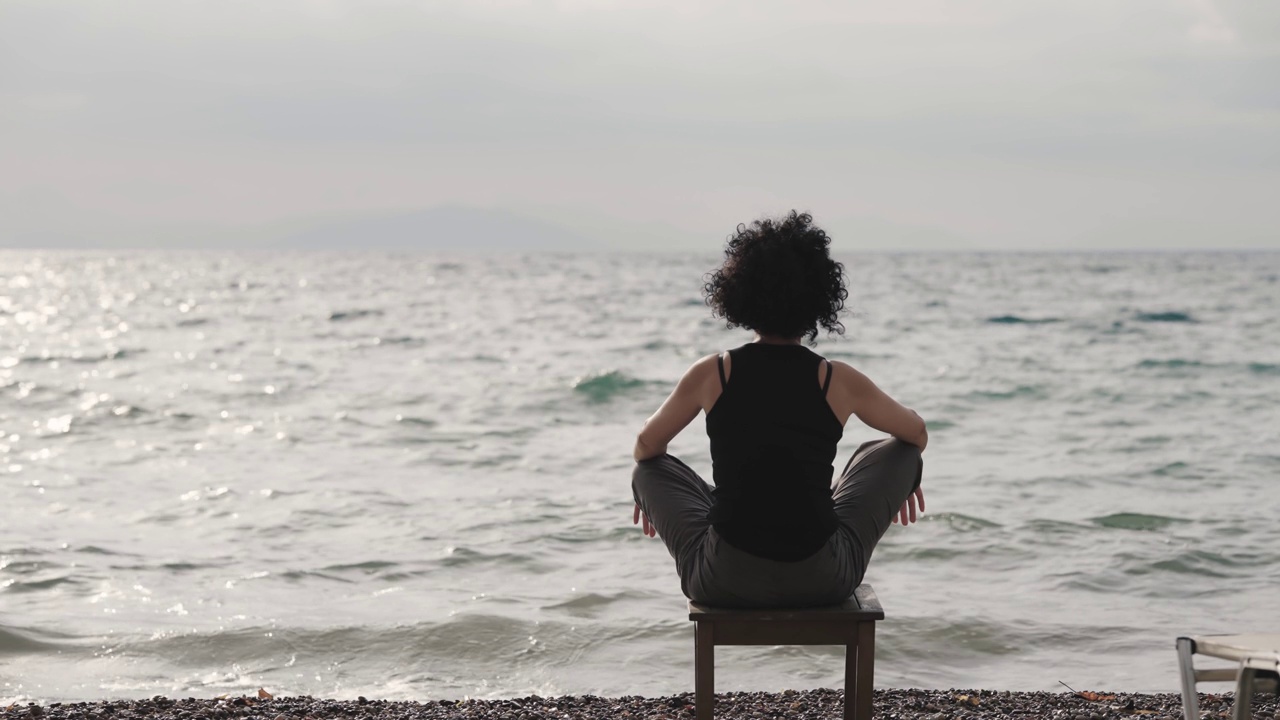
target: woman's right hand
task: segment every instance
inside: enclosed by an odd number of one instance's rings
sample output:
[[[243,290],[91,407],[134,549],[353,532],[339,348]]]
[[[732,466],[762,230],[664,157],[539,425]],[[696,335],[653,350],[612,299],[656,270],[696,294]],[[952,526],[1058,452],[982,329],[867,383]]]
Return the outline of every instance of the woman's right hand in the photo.
[[[917,501],[919,508],[919,513],[923,514],[925,507],[924,495],[922,487],[918,487],[907,499],[897,514],[895,514],[892,520],[893,523],[900,523],[905,526],[911,523],[917,521]]]

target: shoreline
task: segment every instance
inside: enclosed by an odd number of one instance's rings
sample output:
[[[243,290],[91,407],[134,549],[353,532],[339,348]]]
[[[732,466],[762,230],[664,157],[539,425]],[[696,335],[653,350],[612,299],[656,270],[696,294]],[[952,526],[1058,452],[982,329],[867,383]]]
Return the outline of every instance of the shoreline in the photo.
[[[470,699],[425,701],[335,700],[303,696],[271,697],[239,696],[175,699],[159,696],[148,699],[14,704],[0,709],[2,719],[35,718],[42,720],[138,720],[145,717],[167,720],[229,720],[233,718],[276,720],[380,719],[413,720],[589,720],[622,718],[636,720],[681,720],[694,718],[693,692],[661,697],[537,696],[491,700]],[[1073,693],[966,690],[876,689],[874,717],[902,720],[943,720],[973,718],[1051,718],[1055,720],[1110,720],[1114,718],[1140,718],[1144,720],[1180,720],[1182,699],[1178,693]],[[843,691],[836,689],[717,693],[715,717],[719,720],[756,720],[766,718],[833,719],[842,717]],[[1201,717],[1227,718],[1234,703],[1233,693],[1200,693]],[[1253,718],[1280,720],[1280,706],[1275,695],[1259,695],[1253,700]]]

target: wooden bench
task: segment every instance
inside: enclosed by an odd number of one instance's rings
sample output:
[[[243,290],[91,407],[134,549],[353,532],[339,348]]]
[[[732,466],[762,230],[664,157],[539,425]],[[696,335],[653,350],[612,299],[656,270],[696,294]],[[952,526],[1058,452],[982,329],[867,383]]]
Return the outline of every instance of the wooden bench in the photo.
[[[840,605],[795,609],[736,609],[713,607],[689,601],[689,619],[695,623],[695,699],[697,720],[712,720],[714,709],[714,646],[719,645],[844,645],[846,649],[844,718],[848,720],[870,720],[872,715],[875,622],[884,618],[884,613],[872,588],[865,584],[858,587],[853,596]]]

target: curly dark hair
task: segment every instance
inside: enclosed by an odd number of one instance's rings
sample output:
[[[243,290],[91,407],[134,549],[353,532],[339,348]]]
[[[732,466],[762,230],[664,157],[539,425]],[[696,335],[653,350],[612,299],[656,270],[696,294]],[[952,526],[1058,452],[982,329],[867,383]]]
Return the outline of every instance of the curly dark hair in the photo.
[[[737,226],[735,234],[727,239],[724,265],[706,276],[704,295],[715,316],[726,319],[726,327],[743,327],[764,334],[788,338],[808,336],[811,346],[816,339],[819,325],[830,333],[842,334],[846,328],[837,318],[848,296],[841,263],[832,260],[829,251],[830,239],[825,231],[812,224],[811,215],[793,210],[782,218],[765,218]]]

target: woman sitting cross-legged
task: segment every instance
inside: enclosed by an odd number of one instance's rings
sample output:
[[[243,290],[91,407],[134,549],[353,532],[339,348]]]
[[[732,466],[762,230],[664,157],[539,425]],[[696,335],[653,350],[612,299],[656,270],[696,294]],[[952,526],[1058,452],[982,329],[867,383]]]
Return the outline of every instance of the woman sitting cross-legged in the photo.
[[[633,518],[649,536],[660,536],[675,559],[683,593],[692,600],[723,607],[798,607],[837,604],[849,597],[862,580],[873,550],[892,522],[911,523],[924,508],[921,452],[929,439],[923,420],[845,362],[827,360],[800,343],[816,339],[819,325],[830,332],[844,332],[838,316],[847,296],[841,264],[830,259],[828,236],[805,214],[794,213],[741,226],[727,242],[725,263],[710,275],[704,291],[717,317],[756,332],[754,342],[695,361],[637,436],[632,487],[636,505]],[[670,441],[700,413],[704,410],[712,460],[714,488],[666,450]],[[852,415],[891,438],[861,444],[832,486],[836,447]]]

